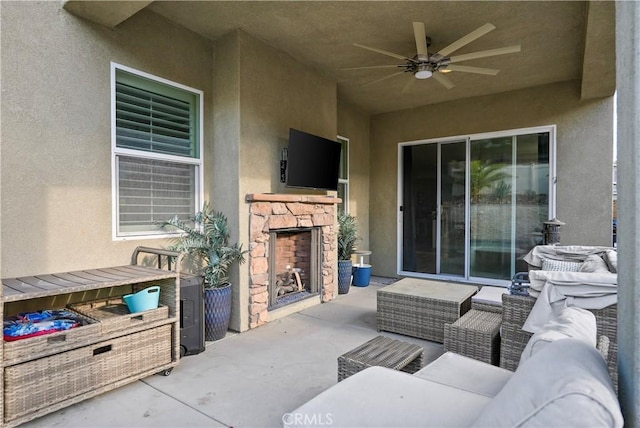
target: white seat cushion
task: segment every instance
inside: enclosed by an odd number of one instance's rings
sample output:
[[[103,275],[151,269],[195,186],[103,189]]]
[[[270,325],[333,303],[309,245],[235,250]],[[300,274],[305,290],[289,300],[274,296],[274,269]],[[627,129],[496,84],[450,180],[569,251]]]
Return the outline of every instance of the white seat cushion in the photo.
[[[464,356],[451,352],[447,352],[414,374],[419,377],[474,393],[483,395],[492,398],[501,390],[513,374],[513,372]]]
[[[472,303],[478,303],[494,305],[498,306],[502,306],[502,294],[509,294],[508,289],[503,287],[487,286],[483,286],[478,293],[472,296]]]
[[[474,421],[489,402],[490,398],[426,380],[410,374],[380,367],[370,367],[338,383],[293,411],[283,416],[284,427],[320,426],[318,420],[322,418],[325,426],[346,427],[455,427],[468,426]]]

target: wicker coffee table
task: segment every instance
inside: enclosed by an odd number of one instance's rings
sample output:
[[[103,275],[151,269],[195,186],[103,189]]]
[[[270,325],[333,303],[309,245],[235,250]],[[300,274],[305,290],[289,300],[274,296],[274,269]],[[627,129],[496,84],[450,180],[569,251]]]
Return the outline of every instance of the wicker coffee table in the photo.
[[[379,366],[402,371],[409,373],[414,373],[421,369],[423,362],[423,356],[424,350],[420,346],[382,336],[377,337],[338,357],[338,382],[366,368],[373,366]]]
[[[471,298],[479,289],[475,286],[447,282],[410,278],[405,278],[395,283],[377,291],[377,327],[379,331],[387,331],[425,339],[441,343],[444,341],[444,324],[453,323],[471,308]]]

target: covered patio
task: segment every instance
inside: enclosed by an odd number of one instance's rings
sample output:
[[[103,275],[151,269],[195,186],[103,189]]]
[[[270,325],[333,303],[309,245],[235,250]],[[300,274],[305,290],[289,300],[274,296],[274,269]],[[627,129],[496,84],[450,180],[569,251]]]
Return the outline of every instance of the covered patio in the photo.
[[[558,217],[571,222],[566,229],[565,242],[596,245],[610,238],[610,175],[614,90],[618,91],[617,110],[620,279],[619,283],[619,397],[628,427],[640,424],[640,286],[639,194],[640,116],[639,40],[640,6],[633,2],[548,2],[560,7],[582,8],[571,34],[584,34],[559,53],[553,50],[565,41],[553,39],[554,29],[564,28],[564,22],[549,27],[543,44],[534,36],[546,20],[537,15],[523,15],[529,27],[519,27],[510,13],[494,13],[513,31],[496,34],[495,47],[512,44],[511,34],[534,43],[535,64],[510,58],[504,62],[507,79],[485,86],[485,76],[474,76],[446,96],[442,87],[422,87],[416,96],[397,96],[403,89],[399,82],[361,88],[372,77],[358,72],[347,77],[341,67],[364,64],[375,54],[363,51],[354,54],[353,41],[400,51],[406,47],[406,24],[397,19],[392,30],[380,31],[382,23],[360,32],[346,25],[328,33],[304,33],[306,28],[324,29],[322,22],[309,25],[302,20],[289,28],[288,46],[237,27],[206,35],[197,10],[180,17],[184,9],[168,2],[116,2],[115,12],[108,2],[64,2],[77,16],[52,3],[3,2],[2,205],[1,276],[10,277],[118,264],[141,240],[116,236],[112,226],[112,182],[109,116],[109,63],[117,62],[203,90],[205,96],[203,184],[200,192],[228,214],[236,239],[245,243],[250,233],[244,195],[287,191],[279,181],[278,161],[287,128],[296,125],[331,138],[341,134],[352,138],[350,211],[359,217],[364,231],[363,247],[373,250],[374,275],[397,276],[398,142],[549,124],[558,125]],[[33,421],[24,426],[281,426],[283,415],[336,382],[336,356],[377,335],[375,320],[375,284],[251,330],[248,310],[235,310],[232,328],[240,332],[210,345],[204,354],[185,358],[169,377],[153,376]],[[237,309],[249,298],[249,269],[246,265],[231,272]],[[441,345],[415,340],[425,347],[427,363],[443,352]],[[228,2],[250,23],[259,24],[264,16]],[[304,89],[307,102],[301,108],[286,96]],[[452,40],[483,23],[469,22],[469,29],[456,28]],[[297,44],[302,32],[316,51]],[[327,22],[337,13],[331,7],[319,17]],[[341,60],[312,53],[339,51]],[[438,9],[446,2],[398,2],[429,5]],[[337,46],[325,42],[344,29]],[[358,9],[344,19],[360,22]],[[167,61],[166,52],[177,52],[179,60]],[[384,3],[399,16],[406,12]],[[559,61],[548,61],[551,50]],[[482,2],[463,3],[483,8]],[[430,15],[447,16],[442,9]]]
[[[328,303],[310,308],[241,334],[230,333],[222,341],[208,342],[206,352],[184,358],[168,377],[156,375],[27,423],[23,427],[225,427],[271,427],[283,425],[283,415],[293,410],[337,382],[337,357],[379,334],[376,329],[376,292],[392,280],[375,276],[370,286],[364,288],[352,287],[349,293]],[[444,352],[441,344],[390,333],[382,333],[386,336],[417,344],[425,348],[424,359],[426,363],[433,361]],[[362,398],[366,400],[366,390]]]

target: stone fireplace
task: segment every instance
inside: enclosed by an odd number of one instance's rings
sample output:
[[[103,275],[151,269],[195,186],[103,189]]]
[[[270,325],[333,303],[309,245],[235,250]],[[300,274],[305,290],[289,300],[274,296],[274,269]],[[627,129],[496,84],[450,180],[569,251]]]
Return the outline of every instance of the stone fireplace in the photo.
[[[249,266],[250,291],[249,296],[249,327],[254,328],[280,316],[278,314],[295,312],[311,305],[335,299],[337,293],[336,264],[337,238],[336,205],[341,199],[323,196],[260,194],[251,194],[246,197],[250,213]]]

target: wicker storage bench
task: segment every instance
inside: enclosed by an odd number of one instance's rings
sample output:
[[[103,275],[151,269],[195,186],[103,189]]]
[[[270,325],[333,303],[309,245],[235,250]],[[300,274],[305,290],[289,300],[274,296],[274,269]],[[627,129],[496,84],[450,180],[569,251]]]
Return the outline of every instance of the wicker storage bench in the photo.
[[[517,368],[523,351],[532,334],[521,330],[537,299],[529,296],[521,296],[505,294],[503,298],[503,315],[500,360],[500,367],[513,371]],[[617,304],[601,309],[592,311],[596,317],[598,337],[607,336],[610,340],[607,364],[611,376],[616,386],[618,377],[617,368],[617,353],[618,349],[617,338]]]
[[[338,357],[338,382],[352,375],[369,367],[378,366],[389,368],[402,371],[413,374],[422,368],[424,351],[422,347],[416,345],[382,336],[377,337]]]
[[[453,323],[471,308],[471,297],[479,290],[475,286],[410,278],[405,278],[377,291],[377,325],[378,331],[387,331],[443,343],[444,339],[444,324]]]
[[[472,309],[452,324],[445,324],[444,337],[444,347],[445,351],[450,351],[494,365],[499,365],[500,355],[500,326],[502,322],[502,314],[495,312],[489,312]]]
[[[27,416],[35,409],[42,409],[64,401],[66,397],[77,396],[107,385],[127,379],[128,376],[146,372],[171,363],[171,328],[169,324],[156,328],[135,333],[39,359],[7,367],[4,373],[6,394],[4,400],[5,418],[11,420]]]
[[[66,309],[76,313],[86,321],[86,325],[55,333],[3,343],[0,397],[3,404],[0,408],[0,426],[16,426],[46,414],[156,373],[169,373],[179,360],[179,262],[175,271],[137,265],[138,253],[150,253],[160,261],[160,255],[179,257],[179,253],[140,247],[134,253],[132,265],[7,279],[3,279],[3,303],[0,307],[4,318],[18,313],[46,309]],[[159,308],[130,315],[122,301],[123,296],[152,285],[160,285]]]

